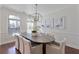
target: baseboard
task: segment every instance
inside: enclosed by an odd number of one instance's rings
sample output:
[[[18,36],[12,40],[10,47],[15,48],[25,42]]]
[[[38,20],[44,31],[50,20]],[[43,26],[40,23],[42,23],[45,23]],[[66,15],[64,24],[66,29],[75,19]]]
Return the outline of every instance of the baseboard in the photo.
[[[4,45],[12,42],[15,42],[15,40],[11,40],[13,41],[9,41],[1,43],[0,44],[0,45]]]

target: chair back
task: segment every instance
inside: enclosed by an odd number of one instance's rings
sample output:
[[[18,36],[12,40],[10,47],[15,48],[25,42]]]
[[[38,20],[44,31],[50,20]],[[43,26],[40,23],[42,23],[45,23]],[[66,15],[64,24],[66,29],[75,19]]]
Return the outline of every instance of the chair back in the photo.
[[[18,51],[19,49],[19,37],[18,36],[14,36],[15,40],[15,47]]]
[[[63,41],[62,39],[62,42],[60,44],[60,50],[63,52],[61,53],[65,53],[65,49],[66,43],[66,39],[65,37]]]
[[[56,45],[52,43],[53,44],[47,44],[46,47],[46,53],[49,54],[64,54],[65,52],[66,39],[62,40],[64,41],[59,42],[59,45]]]
[[[31,42],[28,40],[24,38],[23,39],[24,45],[23,43],[24,47],[24,54],[30,54],[31,52]]]
[[[23,41],[23,37],[19,35],[18,38],[19,36],[19,49],[20,53],[24,54],[22,53],[24,53],[24,48],[23,44],[24,46]]]

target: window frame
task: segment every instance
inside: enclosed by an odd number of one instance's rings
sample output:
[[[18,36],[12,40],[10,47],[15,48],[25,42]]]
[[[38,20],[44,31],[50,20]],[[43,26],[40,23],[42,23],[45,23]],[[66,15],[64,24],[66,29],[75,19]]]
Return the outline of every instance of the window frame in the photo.
[[[8,32],[9,34],[13,35],[15,32],[14,33],[10,33],[9,30],[10,29],[17,29],[15,30],[19,29],[20,31],[20,26],[15,28],[10,28],[10,25],[9,20],[11,20],[16,21],[16,25],[18,20],[21,24],[19,16],[18,19],[13,19],[8,17]],[[18,16],[12,15],[16,17]],[[20,32],[19,30],[18,32]],[[9,14],[9,16],[10,16],[10,15]]]

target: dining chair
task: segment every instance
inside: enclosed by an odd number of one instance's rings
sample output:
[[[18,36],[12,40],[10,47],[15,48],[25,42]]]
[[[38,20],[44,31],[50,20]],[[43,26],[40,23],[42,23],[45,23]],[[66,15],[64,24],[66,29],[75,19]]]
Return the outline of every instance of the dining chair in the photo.
[[[18,51],[19,49],[19,39],[18,35],[16,35],[14,36],[15,40],[15,47]]]
[[[60,42],[59,41],[59,45],[57,44],[52,44],[54,43],[48,44],[46,46],[46,54],[65,54],[65,50],[66,40],[64,37],[64,40]]]
[[[28,40],[24,38],[23,37],[24,47],[24,54],[42,54],[42,44],[38,44],[33,46],[31,43],[32,42]]]
[[[19,35],[18,37],[19,39],[18,43],[20,44],[18,44],[20,53],[23,54],[24,52],[24,46],[23,37]]]

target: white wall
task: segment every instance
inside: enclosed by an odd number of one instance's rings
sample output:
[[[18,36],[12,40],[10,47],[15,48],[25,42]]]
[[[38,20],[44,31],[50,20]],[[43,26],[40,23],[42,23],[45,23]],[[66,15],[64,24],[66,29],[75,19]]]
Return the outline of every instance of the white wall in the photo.
[[[26,21],[25,22],[26,18],[27,15],[23,13],[12,10],[5,7],[1,7],[0,11],[1,9],[1,13],[0,16],[1,14],[0,21],[0,30],[1,28],[0,34],[1,38],[0,39],[0,44],[4,44],[9,42],[14,41],[11,35],[9,35],[8,30],[8,19],[9,15],[14,15],[20,17],[21,23],[21,28],[20,26],[21,32],[25,32],[26,30],[26,25],[25,27]]]
[[[0,8],[0,33],[1,31],[1,6]],[[0,35],[0,45],[1,43],[1,33]]]
[[[45,16],[49,18],[46,20],[50,20],[50,18],[54,18],[52,17],[56,18],[60,17],[65,16],[65,28],[60,30],[54,29],[53,28],[51,32],[53,32],[54,30],[56,41],[60,41],[64,39],[65,37],[67,39],[67,43],[65,43],[69,46],[79,49],[79,6],[74,5],[74,6],[69,7],[64,9],[59,10]]]

